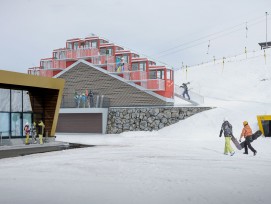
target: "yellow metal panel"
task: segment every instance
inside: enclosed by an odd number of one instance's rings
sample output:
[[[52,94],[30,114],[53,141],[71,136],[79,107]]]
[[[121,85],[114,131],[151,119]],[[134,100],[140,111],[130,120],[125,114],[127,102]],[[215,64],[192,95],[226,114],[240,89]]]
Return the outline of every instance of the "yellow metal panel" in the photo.
[[[58,79],[47,77],[36,76],[32,75],[8,71],[0,70],[0,83],[5,84],[17,85],[24,86],[37,87],[41,88],[56,89],[61,89],[61,87],[64,87],[64,80],[62,79]]]
[[[271,120],[271,115],[258,115],[257,117],[259,128],[263,134],[264,135],[263,127],[262,122],[262,120]]]

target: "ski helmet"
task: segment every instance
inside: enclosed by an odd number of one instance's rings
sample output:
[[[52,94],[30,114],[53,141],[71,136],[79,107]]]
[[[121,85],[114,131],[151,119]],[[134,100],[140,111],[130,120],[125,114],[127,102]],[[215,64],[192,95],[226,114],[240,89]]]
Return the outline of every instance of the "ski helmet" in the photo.
[[[246,125],[248,125],[248,123],[249,122],[245,121],[243,123],[244,127]]]
[[[224,117],[223,122],[228,121],[228,118],[226,117]]]

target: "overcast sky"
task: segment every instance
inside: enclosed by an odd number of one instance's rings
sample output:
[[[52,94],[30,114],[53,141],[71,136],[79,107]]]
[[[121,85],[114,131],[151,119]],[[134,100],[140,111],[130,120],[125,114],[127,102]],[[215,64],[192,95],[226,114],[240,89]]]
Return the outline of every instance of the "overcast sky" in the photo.
[[[271,0],[165,0],[62,0],[0,0],[0,18],[1,32],[0,69],[21,72],[26,72],[27,68],[39,65],[39,59],[50,57],[53,49],[64,47],[67,39],[78,37],[86,37],[93,33],[105,38],[115,43],[165,63],[178,69],[182,62],[186,65],[191,65],[212,59],[214,55],[217,58],[232,56],[243,52],[246,46],[248,51],[259,49],[258,42],[264,42],[266,38],[266,29],[265,12],[269,12],[268,21],[268,39],[271,40]],[[210,43],[208,52],[209,39]]]

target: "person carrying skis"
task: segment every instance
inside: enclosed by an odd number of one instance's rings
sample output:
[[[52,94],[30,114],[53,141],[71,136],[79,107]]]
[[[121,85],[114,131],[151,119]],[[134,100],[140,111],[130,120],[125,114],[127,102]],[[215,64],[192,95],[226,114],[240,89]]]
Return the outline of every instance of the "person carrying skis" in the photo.
[[[233,156],[235,153],[230,143],[232,135],[232,125],[229,123],[227,118],[225,117],[222,124],[220,132],[219,137],[221,137],[223,132],[224,132],[225,142],[224,154],[227,156],[229,151],[231,156]]]
[[[250,142],[251,140],[252,131],[247,121],[245,121],[244,120],[243,125],[244,126],[242,132],[240,136],[239,142],[241,142],[242,137],[246,138],[245,139],[245,141],[244,146],[245,150],[244,154],[248,154],[248,148],[254,153],[254,157],[256,155],[257,151],[252,147]]]
[[[190,97],[188,93],[188,89],[187,85],[191,83],[189,82],[187,83],[183,83],[180,87],[184,89],[183,93],[182,94],[182,95],[184,99],[186,94],[188,98],[189,101],[190,99]]]

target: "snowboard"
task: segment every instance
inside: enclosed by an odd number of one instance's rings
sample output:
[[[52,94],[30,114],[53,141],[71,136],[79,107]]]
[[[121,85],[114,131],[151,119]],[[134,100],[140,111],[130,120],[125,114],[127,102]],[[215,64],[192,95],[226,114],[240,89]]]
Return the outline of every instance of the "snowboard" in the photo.
[[[241,150],[242,148],[237,139],[233,136],[232,135],[231,140],[238,150]]]
[[[251,135],[251,139],[250,143],[251,143],[263,134],[262,133],[259,129],[258,131],[257,131]],[[240,143],[240,145],[243,149],[244,147],[245,141],[244,141]]]

